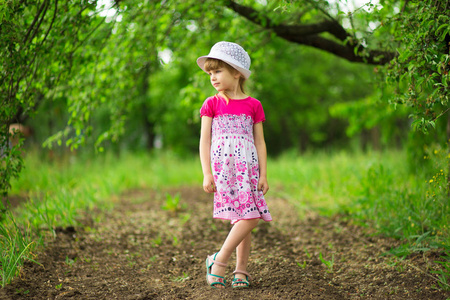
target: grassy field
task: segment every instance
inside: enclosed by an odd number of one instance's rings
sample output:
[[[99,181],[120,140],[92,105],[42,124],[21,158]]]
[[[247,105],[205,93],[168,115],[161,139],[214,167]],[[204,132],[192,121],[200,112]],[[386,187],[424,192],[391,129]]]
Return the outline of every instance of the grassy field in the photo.
[[[324,214],[341,214],[361,224],[376,227],[380,233],[405,240],[405,247],[393,250],[397,255],[404,255],[416,251],[424,251],[434,248],[450,249],[449,229],[450,211],[446,189],[446,171],[438,164],[431,170],[421,170],[409,171],[404,151],[389,151],[372,153],[326,152],[300,154],[291,151],[276,159],[269,159],[268,165],[269,183],[271,187],[269,197],[283,197],[298,207],[299,217],[308,210],[318,211]],[[42,239],[52,235],[55,227],[73,225],[94,207],[111,208],[121,193],[127,190],[146,188],[156,189],[184,185],[202,185],[201,167],[197,157],[178,157],[170,153],[125,153],[121,155],[103,154],[95,158],[71,157],[49,162],[37,153],[29,153],[25,159],[25,168],[20,178],[14,181],[11,194],[24,196],[30,199],[12,213],[4,212],[0,230],[2,257],[0,262],[2,266],[2,285],[7,284],[17,273],[25,259],[32,260]]]
[[[325,214],[343,214],[354,220],[367,225],[374,226],[383,234],[411,240],[410,246],[422,247],[424,242],[433,247],[450,247],[449,235],[450,207],[446,187],[446,174],[442,166],[437,166],[436,170],[425,170],[421,166],[411,172],[406,160],[406,153],[399,151],[391,151],[382,153],[377,152],[369,153],[353,153],[343,152],[310,154],[302,155],[288,154],[270,163],[270,175],[275,194],[282,196],[289,200],[299,208],[299,213],[309,209],[319,211]],[[417,243],[418,239],[423,244]]]

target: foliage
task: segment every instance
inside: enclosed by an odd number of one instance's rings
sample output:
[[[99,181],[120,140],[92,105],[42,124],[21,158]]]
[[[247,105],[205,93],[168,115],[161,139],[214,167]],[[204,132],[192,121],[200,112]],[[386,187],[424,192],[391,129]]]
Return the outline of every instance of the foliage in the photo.
[[[11,282],[13,278],[19,275],[22,265],[25,260],[40,264],[33,259],[33,253],[39,241],[33,241],[31,229],[26,227],[23,229],[17,225],[12,214],[8,210],[3,217],[3,221],[0,225],[0,258],[1,268],[0,272],[1,280],[1,286],[3,287]],[[11,226],[5,226],[4,223],[5,219],[11,222]]]
[[[405,106],[394,107],[388,103],[386,97],[391,93],[378,89],[366,97],[362,97],[356,100],[336,103],[330,107],[330,112],[331,116],[344,119],[349,123],[346,129],[347,136],[352,137],[365,131],[370,130],[380,130],[380,143],[388,147],[393,145],[398,146],[403,144],[408,140],[404,133],[408,131],[409,123],[407,119],[408,110]]]
[[[354,65],[328,54],[319,54],[307,49],[299,52],[298,47],[281,40],[276,40],[271,43],[276,47],[258,49],[255,55],[255,80],[257,84],[251,92],[262,101],[267,118],[265,125],[265,130],[269,153],[274,154],[280,153],[287,149],[294,148],[302,150],[345,145],[348,141],[345,132],[346,123],[330,115],[330,108],[339,103],[345,103],[370,96],[373,92],[373,68],[368,66]],[[284,49],[282,55],[273,49]],[[292,68],[292,64],[302,66],[297,68]]]
[[[248,85],[250,94],[261,99],[269,117],[266,126],[269,153],[279,153],[285,149],[294,147],[302,149],[335,145],[348,145],[349,139],[343,135],[347,121],[351,124],[347,132],[353,134],[380,126],[386,144],[390,144],[388,134],[394,132],[396,136],[406,135],[407,127],[396,124],[407,124],[405,117],[407,110],[394,111],[379,103],[377,99],[389,99],[393,89],[399,94],[395,103],[409,103],[415,110],[415,127],[423,129],[435,124],[437,118],[447,111],[447,58],[448,20],[443,2],[434,7],[430,1],[405,1],[381,0],[377,6],[369,2],[348,12],[343,11],[342,2],[333,5],[326,1],[298,1],[264,2],[248,0],[234,2],[256,10],[260,28],[231,9],[233,1],[141,1],[135,0],[117,1],[107,12],[115,14],[105,17],[95,1],[65,2],[46,0],[41,3],[9,1],[0,9],[1,30],[1,133],[0,140],[2,152],[1,177],[3,195],[9,188],[10,179],[20,173],[22,165],[20,147],[8,148],[8,125],[12,122],[22,122],[37,110],[35,126],[38,135],[47,137],[46,146],[55,148],[56,144],[77,148],[81,145],[93,145],[99,152],[106,148],[151,148],[157,140],[163,140],[164,147],[182,152],[196,151],[199,126],[198,109],[205,98],[215,92],[195,64],[195,58],[207,52],[212,44],[219,40],[231,40],[242,44],[252,55],[254,73]],[[332,26],[319,34],[322,39],[333,40],[334,28],[345,34],[344,46],[353,45],[359,58],[377,49],[401,52],[387,70],[388,86],[381,95],[372,85],[378,80],[370,67],[351,65],[329,54],[303,49],[280,39],[280,26],[311,28],[311,24]],[[336,54],[336,48],[323,48],[328,52]]]
[[[399,56],[390,63],[387,70],[387,82],[396,88],[396,98],[393,102],[407,105],[413,108],[413,128],[426,132],[435,127],[436,120],[446,114],[449,110],[449,96],[450,90],[449,86],[450,78],[448,73],[449,67],[450,18],[448,14],[448,1],[409,1],[396,25],[395,40],[398,44]]]
[[[445,256],[441,257],[445,260],[443,261],[434,261],[437,263],[441,265],[442,265],[442,270],[432,271],[431,272],[439,275],[439,279],[438,283],[441,288],[442,289],[447,291],[450,290],[450,252],[448,249],[445,254]]]
[[[352,219],[371,226],[381,233],[399,238],[407,239],[409,247],[413,247],[419,237],[428,232],[427,237],[421,242],[431,247],[448,247],[450,232],[449,224],[450,208],[447,193],[446,169],[438,169],[438,173],[430,177],[427,174],[436,169],[435,163],[441,165],[449,164],[447,155],[439,155],[439,150],[435,149],[437,154],[431,157],[433,164],[429,166],[430,170],[425,170],[426,166],[421,166],[413,170],[408,170],[405,151],[391,151],[383,153],[371,153],[367,154],[338,152],[334,153],[308,154],[298,156],[294,153],[287,153],[273,161],[269,161],[272,191],[275,195],[286,198],[299,209],[300,215],[310,210],[318,210],[325,214],[344,213]]]
[[[175,215],[176,215],[181,211],[185,209],[186,209],[186,204],[180,202],[181,198],[179,193],[173,196],[171,194],[167,193],[166,194],[166,200],[161,208],[170,212]]]
[[[327,260],[323,258],[322,253],[321,251],[319,254],[319,258],[322,263],[327,267],[327,272],[329,273],[333,273],[334,261],[334,254],[332,254],[332,256],[331,260]]]
[[[97,1],[79,1],[76,5],[69,1],[45,0],[41,2],[29,1],[7,1],[0,7],[0,147],[1,151],[0,162],[0,196],[5,196],[10,187],[9,182],[21,172],[22,164],[20,146],[10,148],[9,141],[10,137],[9,124],[16,122],[22,122],[35,111],[44,98],[58,98],[55,88],[62,84],[70,73],[72,66],[81,63],[82,52],[80,48],[99,24],[95,22],[95,10]]]

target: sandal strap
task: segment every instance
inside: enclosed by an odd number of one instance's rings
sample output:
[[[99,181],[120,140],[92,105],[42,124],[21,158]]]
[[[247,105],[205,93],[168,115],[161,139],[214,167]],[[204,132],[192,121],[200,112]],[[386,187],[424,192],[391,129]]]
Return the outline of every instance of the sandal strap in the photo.
[[[226,266],[226,264],[224,263],[219,262],[215,261],[215,259],[217,255],[217,253],[213,254],[215,255],[207,256],[206,263],[206,269],[207,273],[206,280],[209,285],[214,288],[216,288],[215,285],[219,284],[225,286],[226,281],[223,276],[216,275],[211,273],[211,269],[213,265],[213,264],[217,264],[219,266]],[[214,277],[216,278],[212,278],[212,280],[217,280],[213,282],[210,282],[210,277],[208,276]]]
[[[215,287],[215,285],[219,284],[224,286],[225,288],[226,286],[226,280],[222,280],[224,281],[216,281],[212,282],[208,281],[208,282],[211,287]]]
[[[236,270],[232,273],[235,274],[242,274],[247,276],[248,278],[248,279],[252,280],[252,278],[250,274],[248,272],[240,270]]]
[[[241,279],[235,278],[237,279],[233,279],[232,284],[233,287],[238,285],[239,284],[245,284],[247,287],[251,285],[250,284],[247,280]]]
[[[220,284],[225,286],[226,282],[226,281],[223,276],[221,276],[213,274],[207,274],[208,276],[212,276],[223,280],[221,281],[216,281],[209,284],[212,286],[216,284]]]
[[[216,253],[215,254],[208,257],[209,261],[209,263],[212,263],[217,265],[218,266],[226,267],[228,265],[225,263],[219,262],[215,260],[215,258],[218,253],[218,252]]]
[[[235,278],[232,280],[232,284],[231,284],[233,288],[248,288],[250,286],[250,282],[248,280],[248,275],[246,275],[247,277],[247,279]],[[244,286],[241,284],[245,284]]]
[[[213,282],[209,284],[211,285],[210,286],[214,287],[217,283],[218,284],[225,286],[223,287],[226,287],[225,283],[221,282]]]

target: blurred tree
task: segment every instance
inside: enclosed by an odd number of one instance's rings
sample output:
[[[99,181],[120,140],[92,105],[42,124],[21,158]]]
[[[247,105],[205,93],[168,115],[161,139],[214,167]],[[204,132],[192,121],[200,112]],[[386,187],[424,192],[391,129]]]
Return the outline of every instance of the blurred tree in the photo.
[[[448,1],[410,1],[380,0],[378,5],[368,3],[348,13],[343,12],[339,4],[321,0],[281,1],[242,0],[162,1],[115,0],[113,17],[100,17],[96,1],[59,2],[55,0],[44,0],[39,2],[11,1],[0,7],[0,95],[2,103],[0,107],[2,161],[0,190],[6,194],[11,176],[18,176],[21,164],[19,148],[8,149],[9,123],[22,121],[44,101],[43,113],[48,112],[53,101],[60,101],[59,107],[67,107],[67,126],[47,140],[46,145],[63,142],[73,148],[88,142],[93,144],[101,151],[107,141],[117,141],[121,137],[140,145],[152,146],[156,134],[163,134],[167,147],[196,149],[198,129],[198,108],[212,90],[203,72],[195,66],[195,57],[205,53],[217,40],[233,40],[243,45],[252,55],[255,74],[249,84],[252,94],[261,99],[272,121],[267,126],[271,146],[276,151],[293,146],[305,149],[308,145],[321,146],[343,139],[345,124],[335,117],[347,118],[354,130],[375,127],[387,120],[394,123],[405,114],[374,111],[375,117],[366,111],[377,96],[374,90],[361,82],[374,80],[372,70],[364,65],[388,65],[378,69],[398,95],[396,102],[410,105],[416,109],[414,127],[425,131],[448,112]],[[308,45],[332,54],[305,51],[295,44]],[[363,65],[353,65],[339,61],[337,57]],[[353,114],[364,117],[358,125]]]
[[[167,112],[173,112],[175,107],[174,94],[178,95],[180,89],[187,84],[188,73],[171,72],[173,68],[163,71],[164,60],[173,61],[173,52],[183,53],[192,45],[196,38],[191,26],[194,26],[189,16],[202,15],[204,7],[199,5],[194,1],[187,1],[180,3],[173,2],[149,1],[130,1],[120,1],[116,16],[111,21],[107,39],[102,38],[103,33],[99,31],[84,47],[86,62],[76,67],[74,74],[64,87],[70,114],[68,130],[64,130],[48,139],[45,144],[50,146],[64,136],[68,137],[67,144],[75,148],[85,143],[90,136],[98,150],[103,151],[103,143],[108,141],[117,142],[120,137],[138,144],[144,143],[147,148],[152,148],[161,121]],[[91,122],[100,111],[103,115],[101,122]],[[172,131],[180,131],[180,126],[172,123]],[[159,80],[161,72],[166,72],[167,77]]]
[[[55,88],[66,80],[73,65],[79,63],[80,53],[80,48],[83,44],[97,28],[103,24],[102,20],[98,22],[95,15],[97,1],[80,1],[76,3],[54,0],[44,0],[39,2],[27,1],[5,1],[0,6],[0,135],[0,194],[4,196],[9,188],[11,177],[17,177],[22,167],[21,150],[21,143],[13,147],[9,145],[10,136],[9,127],[11,123],[23,123],[36,109],[42,102],[45,97],[50,98],[54,97]]]
[[[240,15],[268,30],[270,30],[280,37],[294,43],[310,46],[332,53],[349,61],[383,65],[389,62],[396,56],[395,52],[384,49],[374,49],[366,46],[362,39],[358,38],[355,32],[347,30],[342,24],[342,19],[340,16],[343,12],[339,9],[337,16],[332,16],[333,12],[331,1],[320,1],[306,0],[293,2],[291,1],[276,1],[268,2],[267,5],[262,5],[252,4],[260,7],[257,10],[250,5],[242,5],[233,0],[225,1],[225,5],[233,10]],[[371,0],[365,5],[372,7]],[[359,28],[355,30],[366,30],[369,28]]]
[[[438,141],[450,142],[449,82],[450,20],[450,1],[431,0],[419,1],[401,0],[380,0],[377,6],[370,1],[354,11],[347,14],[340,10],[339,4],[333,7],[330,1],[320,1],[306,0],[293,2],[289,1],[273,2],[263,6],[261,1],[230,1],[225,1],[225,5],[244,17],[282,38],[295,43],[311,46],[334,54],[350,61],[387,65],[384,70],[388,84],[395,87],[397,99],[392,102],[409,106],[414,108],[412,127],[426,133],[431,128],[436,127],[436,119],[447,116],[447,132],[445,137],[440,137]],[[448,185],[450,193],[450,163],[449,165]],[[347,21],[350,26],[344,28],[343,21]],[[344,111],[341,106],[341,116]]]

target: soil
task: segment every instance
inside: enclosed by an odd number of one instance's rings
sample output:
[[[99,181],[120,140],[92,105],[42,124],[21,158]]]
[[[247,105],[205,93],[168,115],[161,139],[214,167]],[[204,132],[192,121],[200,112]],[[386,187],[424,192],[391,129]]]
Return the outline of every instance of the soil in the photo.
[[[232,257],[227,270],[228,287],[223,290],[213,289],[206,285],[204,263],[206,256],[218,250],[231,226],[228,222],[212,219],[212,195],[204,193],[201,188],[185,187],[176,190],[164,191],[132,191],[118,198],[114,209],[104,213],[90,213],[78,227],[57,228],[55,238],[46,242],[45,249],[36,258],[41,265],[29,262],[24,265],[20,276],[0,291],[0,299],[446,299],[450,298],[450,292],[437,289],[437,282],[430,270],[439,268],[435,261],[440,259],[440,253],[434,252],[419,253],[402,259],[382,254],[400,245],[400,241],[375,235],[372,229],[354,225],[342,217],[327,218],[311,213],[306,213],[306,217],[300,219],[295,208],[284,199],[266,197],[274,221],[268,223],[260,222],[253,235],[251,261],[248,270],[254,276],[250,289],[232,289],[230,285],[234,266]],[[173,195],[179,191],[183,209],[176,211],[162,209],[168,192]]]

